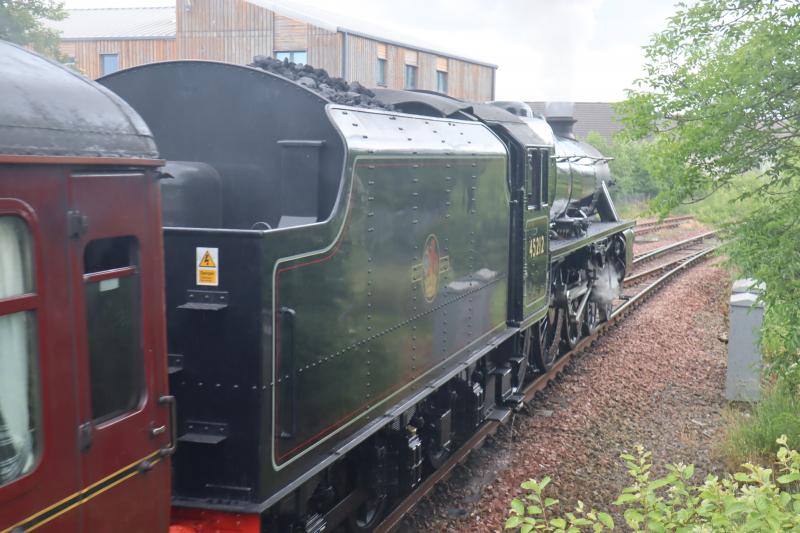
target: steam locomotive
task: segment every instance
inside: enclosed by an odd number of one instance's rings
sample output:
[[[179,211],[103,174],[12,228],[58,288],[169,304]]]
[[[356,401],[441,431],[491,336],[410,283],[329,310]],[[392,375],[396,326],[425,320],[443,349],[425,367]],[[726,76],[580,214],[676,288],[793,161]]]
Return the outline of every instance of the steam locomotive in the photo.
[[[163,62],[121,71],[93,83],[20,48],[0,42],[0,260],[5,273],[0,274],[0,406],[0,530],[225,532],[373,530],[393,503],[414,489],[488,420],[502,420],[521,403],[524,384],[605,320],[631,258],[632,222],[619,220],[610,195],[607,159],[571,134],[572,117],[555,106],[548,120],[513,102],[471,103],[424,91],[375,90],[369,107],[339,105],[303,85],[259,68],[202,61]]]

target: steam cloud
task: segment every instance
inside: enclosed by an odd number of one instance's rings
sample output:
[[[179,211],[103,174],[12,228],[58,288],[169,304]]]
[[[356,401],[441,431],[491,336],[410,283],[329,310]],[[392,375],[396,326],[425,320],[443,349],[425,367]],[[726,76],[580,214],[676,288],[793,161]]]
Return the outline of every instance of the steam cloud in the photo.
[[[598,277],[593,286],[593,298],[600,303],[606,305],[610,304],[620,296],[621,289],[619,281],[620,273],[611,262],[607,262],[599,272]]]

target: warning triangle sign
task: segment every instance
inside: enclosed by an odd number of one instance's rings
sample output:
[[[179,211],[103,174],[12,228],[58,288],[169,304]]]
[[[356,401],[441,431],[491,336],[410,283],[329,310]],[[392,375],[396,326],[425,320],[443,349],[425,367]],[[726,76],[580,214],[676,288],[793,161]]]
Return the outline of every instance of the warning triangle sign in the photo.
[[[199,267],[212,268],[216,268],[216,265],[209,251],[206,250],[199,264]]]

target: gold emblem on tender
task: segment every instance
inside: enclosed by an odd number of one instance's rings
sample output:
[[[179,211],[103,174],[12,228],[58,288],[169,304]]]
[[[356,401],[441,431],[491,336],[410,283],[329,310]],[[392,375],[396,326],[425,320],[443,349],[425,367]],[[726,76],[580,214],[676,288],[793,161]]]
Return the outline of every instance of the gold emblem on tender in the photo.
[[[422,281],[423,287],[423,291],[426,301],[431,302],[435,299],[438,290],[438,286],[440,267],[440,257],[438,245],[438,241],[435,235],[431,234],[427,239],[424,248],[422,270],[423,277]]]
[[[422,262],[412,265],[411,272],[411,280],[413,284],[421,283],[424,297],[428,303],[433,302],[438,293],[441,275],[450,270],[450,259],[448,255],[440,255],[438,240],[436,236],[432,234],[427,237],[424,247],[422,257]]]

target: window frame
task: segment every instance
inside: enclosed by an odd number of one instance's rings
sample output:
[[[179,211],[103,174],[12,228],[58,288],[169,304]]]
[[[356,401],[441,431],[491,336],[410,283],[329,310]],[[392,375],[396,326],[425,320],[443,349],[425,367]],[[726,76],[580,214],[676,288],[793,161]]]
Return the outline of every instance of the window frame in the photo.
[[[436,73],[437,92],[444,94],[448,94],[449,88],[448,71],[437,70]],[[439,82],[443,79],[444,80],[443,84],[444,88],[442,91],[442,84]]]
[[[308,50],[298,49],[300,50],[276,50],[273,52],[276,60],[283,61],[283,59],[277,58],[278,54],[289,54],[288,58],[289,62],[301,65],[306,65],[308,61]],[[301,53],[306,55],[306,61],[302,63],[298,63],[295,60],[295,54],[299,54],[297,53]]]
[[[35,312],[35,317],[33,321],[36,327],[35,338],[37,349],[35,355],[29,360],[36,365],[38,403],[35,415],[38,422],[38,431],[34,464],[30,470],[18,478],[0,486],[0,492],[13,497],[30,491],[38,486],[41,468],[47,454],[45,420],[42,407],[49,401],[49,392],[42,386],[43,380],[42,354],[47,350],[47,337],[45,329],[45,318],[46,300],[43,289],[45,280],[42,267],[41,246],[42,240],[37,215],[27,203],[13,198],[0,198],[0,216],[15,216],[23,220],[27,227],[31,246],[31,266],[34,270],[32,277],[34,281],[33,292],[0,299],[0,317],[23,312]]]
[[[413,90],[417,89],[418,81],[418,67],[415,65],[405,64],[404,69],[404,89],[409,90]],[[409,84],[409,72],[413,72],[413,85]],[[412,69],[411,71],[408,69]]]
[[[528,209],[543,209],[549,206],[548,190],[550,169],[549,150],[545,147],[532,147],[527,149],[526,164],[526,185],[527,195],[526,204]],[[538,165],[534,167],[534,161],[538,161]]]
[[[386,58],[382,58],[378,57],[377,60],[376,81],[376,85],[383,87],[387,87],[386,76],[388,69],[388,61]]]
[[[120,52],[110,52],[108,53],[100,53],[100,67],[101,75],[105,76],[121,70],[120,65]],[[105,63],[104,59],[107,57],[116,57],[116,69],[108,73],[105,68]]]
[[[92,243],[100,240],[133,237],[136,246],[137,256],[136,264],[96,271],[86,272],[85,254],[82,261],[83,271],[81,279],[81,285],[84,291],[83,298],[84,314],[89,312],[86,291],[89,284],[97,283],[113,279],[123,279],[138,276],[137,303],[137,319],[136,337],[138,341],[139,358],[138,362],[141,372],[141,380],[136,403],[128,409],[107,413],[97,418],[91,411],[93,403],[92,390],[92,357],[90,341],[89,321],[87,317],[83,323],[84,327],[83,336],[86,342],[86,353],[88,368],[89,412],[89,421],[94,427],[101,428],[114,424],[118,421],[141,411],[148,398],[146,354],[144,348],[144,307],[141,282],[140,243],[137,235],[116,235],[108,237],[100,237],[86,241],[83,247],[83,255]]]

